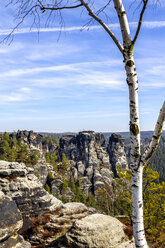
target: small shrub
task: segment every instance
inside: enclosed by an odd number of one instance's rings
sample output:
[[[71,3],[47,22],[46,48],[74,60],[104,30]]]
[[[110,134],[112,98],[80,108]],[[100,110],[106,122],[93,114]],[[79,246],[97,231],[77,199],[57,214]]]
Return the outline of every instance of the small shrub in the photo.
[[[50,188],[48,184],[47,183],[45,188],[48,193],[51,194],[51,192]]]

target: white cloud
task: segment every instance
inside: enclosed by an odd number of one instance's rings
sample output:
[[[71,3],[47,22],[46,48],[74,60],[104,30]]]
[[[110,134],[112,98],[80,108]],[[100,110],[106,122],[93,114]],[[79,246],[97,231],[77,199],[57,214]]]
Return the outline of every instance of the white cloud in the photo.
[[[16,102],[20,102],[25,100],[25,99],[24,95],[20,94],[14,94],[8,95],[9,94],[5,95],[0,95],[0,102],[3,103]]]
[[[20,88],[21,93],[22,92],[26,92],[24,93],[28,92],[27,93],[31,91],[31,89],[26,87],[22,87],[24,88]]]
[[[0,78],[12,77],[16,77],[28,74],[28,75],[36,73],[49,72],[57,71],[61,72],[60,71],[64,72],[67,71],[72,72],[70,71],[79,72],[84,72],[84,67],[88,68],[89,67],[108,65],[107,66],[120,64],[120,60],[110,60],[112,61],[108,61],[88,62],[77,63],[53,66],[45,67],[44,66],[42,67],[29,68],[10,70],[0,74]]]
[[[0,78],[5,77],[15,77],[27,74],[29,75],[30,74],[45,72],[58,71],[75,70],[76,70],[73,65],[75,64],[69,64],[67,65],[52,66],[48,67],[41,67],[31,68],[19,69],[11,70],[4,73],[1,73]]]
[[[165,27],[165,21],[152,21],[154,22],[150,21],[152,22],[146,21],[144,23],[143,21],[143,26],[146,28],[158,28]]]
[[[14,42],[16,43],[12,43],[12,45],[9,45],[1,44],[0,50],[0,54],[5,54],[17,51],[19,51],[24,48],[24,47],[23,43],[19,42]]]
[[[73,27],[69,27],[61,29],[60,27],[54,28],[42,28],[38,29],[34,28],[24,28],[16,29],[14,32],[14,34],[25,34],[30,33],[47,32],[67,32],[78,31],[82,30],[82,26],[71,26]],[[144,21],[143,23],[143,27],[148,28],[158,28],[165,27],[165,21]],[[13,30],[11,29],[0,29],[0,36],[6,36],[10,34]],[[119,28],[119,23],[111,23],[113,24],[108,24],[109,27],[113,29]],[[93,30],[96,29],[101,29],[101,26],[99,25],[92,25],[87,28]],[[135,27],[137,26],[137,22],[130,22],[130,26]],[[85,31],[85,28],[84,29]]]
[[[0,95],[0,103],[7,103],[22,102],[27,101],[32,99],[34,99],[32,100],[37,99],[37,98],[31,95],[31,90],[30,88],[22,87],[23,88],[19,88],[7,93],[5,93]]]

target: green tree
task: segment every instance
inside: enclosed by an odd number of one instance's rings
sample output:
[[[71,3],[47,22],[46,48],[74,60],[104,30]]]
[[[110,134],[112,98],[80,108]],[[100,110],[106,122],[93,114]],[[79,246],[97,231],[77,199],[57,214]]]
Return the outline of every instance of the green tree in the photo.
[[[144,177],[144,218],[145,226],[147,237],[150,241],[154,241],[159,240],[162,231],[165,235],[165,182],[160,183],[156,183],[159,179],[159,174],[148,167],[145,168]]]
[[[20,162],[26,163],[24,164],[29,165],[33,165],[37,163],[38,161],[38,153],[37,151],[28,149],[27,145],[22,144],[21,142],[17,142],[17,140],[13,140],[5,131],[5,133],[0,135],[0,159],[13,162],[15,161]]]
[[[130,217],[131,220],[132,213],[132,209],[131,211],[132,206],[131,195],[131,172],[132,171],[123,169],[118,166],[117,170],[118,172],[118,179],[117,177],[114,181],[114,204],[113,206],[114,210],[114,214],[117,215],[117,214],[126,215]]]
[[[65,154],[63,152],[62,156],[62,160],[61,169],[66,170],[69,168],[69,162]]]
[[[147,239],[152,242],[157,242],[161,243],[160,238],[163,232],[165,236],[165,182],[159,183],[159,174],[151,169],[146,165],[144,169],[143,185],[144,211],[144,218],[145,230],[147,235]],[[120,168],[118,168],[118,172],[119,178],[115,178],[114,192],[115,196],[114,201],[115,209],[118,214],[127,215],[131,216],[131,172]]]
[[[54,171],[57,171],[57,157],[55,153],[51,154],[50,152],[46,152],[45,156],[46,160],[46,162],[51,164],[53,167]]]
[[[112,191],[112,187],[111,187],[107,185],[104,189],[100,188],[98,188],[96,197],[97,201],[97,204],[100,210],[108,214],[113,214],[113,199],[112,195],[113,195]]]

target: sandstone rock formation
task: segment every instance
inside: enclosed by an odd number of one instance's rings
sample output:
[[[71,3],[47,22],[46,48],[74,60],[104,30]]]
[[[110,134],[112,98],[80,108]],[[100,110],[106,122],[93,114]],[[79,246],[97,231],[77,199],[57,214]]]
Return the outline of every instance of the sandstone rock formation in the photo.
[[[114,173],[115,176],[117,176],[117,166],[122,167],[120,168],[128,169],[128,164],[126,156],[124,149],[124,139],[122,135],[114,133],[114,134],[111,135],[109,139],[108,150],[109,155],[111,164],[112,165],[112,169]]]
[[[67,135],[63,136],[60,140],[60,154],[64,153],[70,162],[73,176],[76,181],[80,177],[80,186],[86,195],[90,192],[96,192],[99,187],[104,187],[105,182],[111,185],[113,176],[111,165],[109,161],[109,157],[107,151],[106,151],[104,135],[100,133],[96,133],[92,131],[85,131],[80,133],[77,135]]]
[[[27,145],[31,149],[37,149],[44,152],[50,152],[54,153],[57,147],[52,144],[51,142],[47,144],[44,140],[43,138],[44,136],[40,134],[36,133],[32,131],[23,130],[23,131],[14,132],[9,135],[13,138]]]
[[[46,161],[42,160],[44,161],[40,161],[36,164],[35,164],[33,168],[34,168],[35,175],[38,176],[39,179],[42,185],[45,186],[45,183],[46,185],[48,175],[49,169],[46,163]]]
[[[24,164],[20,164],[15,162],[9,163],[11,162],[0,161],[0,190],[4,192],[0,193],[0,210],[2,214],[6,209],[9,213],[10,218],[5,214],[0,216],[0,248],[9,248],[13,247],[22,248],[30,248],[29,243],[25,242],[21,236],[17,235],[17,231],[22,227],[22,221],[20,213],[21,212],[23,219],[23,228],[21,229],[21,233],[32,246],[36,248],[43,247],[59,247],[63,248],[74,247],[93,248],[110,247],[131,248],[130,243],[123,231],[124,226],[115,219],[109,216],[93,214],[94,213],[93,209],[87,207],[81,203],[76,203],[72,202],[64,204],[44,190],[42,185],[34,174],[32,168],[27,168]],[[10,202],[9,196],[17,203]],[[4,201],[4,193],[7,196]],[[117,238],[113,238],[116,234]],[[20,211],[18,212],[17,205]],[[125,246],[126,243],[129,246]]]
[[[119,221],[113,217],[104,215],[102,214],[95,214],[88,216],[80,220],[76,220],[71,229],[60,239],[55,242],[53,247],[64,248],[105,248],[135,248],[133,241],[129,239],[124,230],[125,230],[125,226]]]
[[[15,247],[20,248],[29,248],[31,247],[30,243],[26,242],[20,234],[19,236],[17,232],[21,229],[21,228],[23,224],[22,217],[20,212],[17,207],[16,203],[8,197],[4,195],[4,194],[1,190],[0,193],[0,248],[11,248]]]
[[[20,164],[16,162],[12,162],[0,161],[0,188],[5,194],[13,199],[16,203],[23,216],[24,222],[24,228],[28,228],[28,221],[29,217],[35,217],[47,211],[54,211],[62,205],[61,201],[60,201],[51,195],[50,196],[39,181],[37,177],[33,174],[34,170],[25,166],[24,164]]]
[[[72,203],[62,204],[62,202],[45,191],[42,185],[37,177],[33,173],[34,170],[25,166],[24,164],[20,164],[16,162],[12,162],[0,161],[0,190],[2,190],[5,195],[9,196],[16,202],[15,206],[16,207],[16,203],[23,217],[23,227],[20,232],[23,233],[34,246],[45,245],[45,246],[57,238],[65,234],[65,233],[72,225],[75,220],[84,217],[88,215],[88,208],[84,204],[80,203]],[[19,229],[22,227],[22,220],[20,216],[21,223],[17,229]],[[2,239],[6,238],[2,232]],[[12,212],[15,211],[13,206]],[[13,218],[20,217],[16,215],[17,216]]]
[[[45,143],[44,136],[30,131],[29,132],[25,130],[10,134],[13,138],[26,144],[27,144],[30,149],[36,149],[40,152],[40,156],[38,163],[34,167],[35,175],[39,177],[41,183],[44,187],[48,182],[51,192],[57,197],[61,197],[63,193],[62,190],[63,179],[63,175],[57,175],[52,167],[46,163],[45,159],[44,154],[48,151],[52,153],[55,152],[58,157],[62,156],[63,152],[69,160],[70,167],[68,171],[66,171],[65,176],[68,181],[73,178],[75,182],[79,181],[80,188],[81,188],[87,197],[91,193],[97,195],[98,188],[103,188],[107,186],[112,186],[113,178],[117,176],[117,167],[118,165],[123,168],[128,168],[128,165],[124,148],[124,141],[123,137],[119,134],[112,134],[109,140],[108,148],[105,144],[105,140],[104,135],[100,133],[96,133],[92,131],[84,131],[77,134],[71,135],[64,135],[60,140],[58,147],[51,143],[51,138],[49,144]],[[65,197],[71,200],[74,198],[73,193],[68,188],[68,192],[65,192]],[[51,173],[55,179],[50,181],[48,177],[49,173]]]

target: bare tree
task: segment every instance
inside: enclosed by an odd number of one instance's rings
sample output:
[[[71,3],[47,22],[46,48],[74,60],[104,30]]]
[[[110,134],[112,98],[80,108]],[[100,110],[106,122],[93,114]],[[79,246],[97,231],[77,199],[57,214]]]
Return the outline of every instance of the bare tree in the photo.
[[[63,21],[62,16],[62,10],[67,10],[80,8],[85,11],[90,17],[89,23],[94,20],[107,32],[121,53],[124,60],[126,75],[126,81],[128,86],[129,94],[130,124],[131,150],[130,167],[132,171],[132,218],[134,235],[136,247],[144,248],[148,247],[145,236],[143,220],[143,205],[142,188],[143,168],[153,154],[157,147],[159,142],[162,131],[164,120],[165,122],[165,102],[164,102],[159,114],[151,142],[145,152],[141,155],[140,146],[139,110],[138,97],[138,82],[134,58],[133,51],[134,53],[134,47],[138,37],[142,24],[143,17],[149,0],[138,0],[139,3],[140,13],[135,34],[131,37],[130,29],[126,12],[123,4],[124,0],[113,0],[114,7],[117,14],[122,36],[122,45],[119,41],[110,28],[100,16],[107,15],[106,10],[112,0],[108,0],[97,12],[94,7],[95,1],[87,0],[79,0],[75,1],[65,0],[11,0],[8,4],[13,4],[17,6],[17,17],[19,20],[17,27],[21,24],[28,15],[33,15],[33,24],[36,24],[39,28],[39,21],[42,13],[47,14],[49,21],[54,14],[58,17],[60,17],[60,25],[62,26]]]

